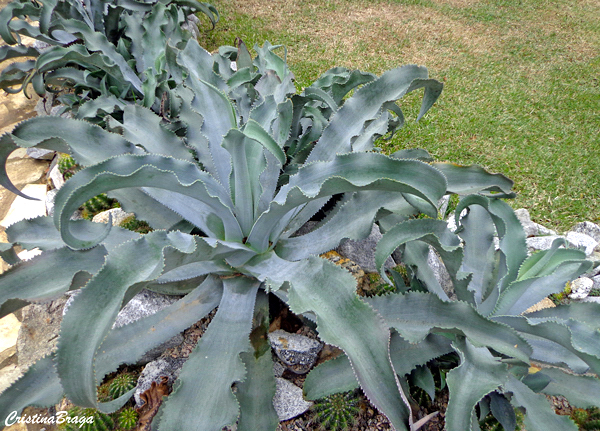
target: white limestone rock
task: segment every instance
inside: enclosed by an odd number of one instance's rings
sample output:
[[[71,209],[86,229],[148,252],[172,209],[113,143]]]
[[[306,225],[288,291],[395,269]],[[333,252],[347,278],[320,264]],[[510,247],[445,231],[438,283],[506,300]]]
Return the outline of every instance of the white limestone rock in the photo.
[[[55,189],[59,189],[64,185],[65,181],[65,180],[62,173],[61,173],[59,169],[58,164],[57,164],[49,170],[49,178],[51,179],[53,186],[54,184]]]
[[[566,234],[566,239],[571,245],[575,247],[582,248],[585,252],[587,256],[591,256],[595,249],[598,245],[598,241],[586,234],[578,232],[571,231]]]
[[[448,229],[453,232],[456,232],[457,228],[457,223],[456,225],[454,213],[451,213],[447,220]],[[465,209],[460,213],[459,220],[466,216],[469,210]]]
[[[586,298],[589,294],[595,282],[591,279],[586,277],[581,277],[571,282],[571,292],[569,295],[569,299],[580,300]]]
[[[524,230],[527,237],[538,236],[538,228],[537,224],[532,221],[529,213],[527,209],[523,208],[515,210],[515,214],[519,220]]]
[[[285,379],[277,377],[276,380],[276,391],[273,400],[273,404],[280,421],[289,420],[302,414],[308,410],[314,403],[304,401],[302,389]]]
[[[577,223],[571,231],[585,234],[593,238],[596,242],[600,243],[600,226],[588,221]]]
[[[554,240],[561,238],[566,240],[566,236],[556,235],[547,236],[531,237],[526,239],[528,250],[531,253],[542,250],[546,250],[550,249]]]
[[[120,208],[113,208],[111,209],[97,214],[93,217],[92,221],[96,223],[108,223],[109,215],[112,215],[112,225],[117,226],[121,224],[125,220],[129,217],[133,216],[133,213],[127,213]]]
[[[29,219],[46,215],[46,207],[45,203],[46,191],[47,188],[45,184],[27,184],[21,191],[26,195],[37,199],[39,200],[32,200],[26,199],[20,196],[16,197],[7,215],[0,223],[1,226],[6,227],[24,219]]]

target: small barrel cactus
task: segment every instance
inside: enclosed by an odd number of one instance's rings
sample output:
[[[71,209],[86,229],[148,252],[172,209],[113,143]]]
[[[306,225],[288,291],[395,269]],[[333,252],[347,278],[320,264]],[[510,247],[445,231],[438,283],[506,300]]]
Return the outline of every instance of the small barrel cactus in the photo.
[[[357,417],[360,412],[359,403],[359,399],[356,394],[356,390],[343,393],[337,393],[316,401],[313,410],[314,415],[312,421],[319,424],[319,430],[330,430],[335,431],[348,430],[356,423]]]
[[[66,181],[68,179],[72,176],[81,168],[71,156],[67,154],[61,154],[58,160],[58,167],[59,171],[63,176]]]
[[[78,407],[69,408],[67,415],[69,419],[62,424],[60,429],[67,431],[110,431],[114,429],[114,423],[110,416],[92,408],[83,409]]]
[[[127,373],[119,375],[113,379],[109,386],[109,393],[112,399],[116,399],[123,395],[135,387],[137,383],[137,379],[134,375]]]
[[[123,410],[119,415],[118,421],[120,429],[127,430],[131,429],[136,426],[138,419],[138,414],[135,409],[130,407]]]

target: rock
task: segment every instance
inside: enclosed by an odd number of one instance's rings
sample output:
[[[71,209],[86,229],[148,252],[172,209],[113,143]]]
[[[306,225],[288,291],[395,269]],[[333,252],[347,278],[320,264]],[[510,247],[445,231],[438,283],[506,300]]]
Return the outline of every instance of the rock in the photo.
[[[52,182],[53,186],[54,184],[55,189],[59,189],[64,185],[65,181],[65,180],[62,173],[61,173],[57,164],[50,169],[49,173],[49,177]]]
[[[446,212],[448,209],[450,199],[450,195],[444,195],[438,202],[438,212],[441,216],[443,219],[445,216]]]
[[[66,296],[64,296],[48,303],[38,304],[31,304],[23,309],[23,320],[19,332],[17,341],[18,363],[19,368],[23,373],[35,362],[53,351],[57,345],[60,326],[62,319],[62,311],[67,300]]]
[[[431,268],[433,272],[435,277],[440,284],[443,290],[448,296],[450,299],[455,300],[456,296],[450,276],[446,268],[442,262],[439,256],[432,247],[429,247],[428,262],[429,267]]]
[[[552,300],[548,298],[544,298],[539,302],[528,308],[523,314],[527,314],[549,308],[555,308],[556,306]]]
[[[51,109],[53,105],[55,97],[54,93],[46,92],[45,96],[39,99],[35,107],[35,111],[37,115],[41,117],[48,116]]]
[[[569,294],[569,298],[579,300],[586,298],[591,290],[594,284],[593,280],[586,277],[581,277],[571,282],[571,293]]]
[[[138,320],[144,317],[150,316],[176,302],[181,297],[160,294],[144,289],[132,298],[127,304],[119,313],[113,327],[120,327]]]
[[[17,196],[13,202],[5,218],[0,223],[1,226],[6,227],[24,219],[29,219],[46,215],[46,207],[45,203],[46,189],[46,185],[42,184],[27,184],[22,190],[23,193],[39,200],[32,200]]]
[[[318,341],[302,335],[296,334],[292,334],[282,330],[277,330],[268,334],[269,341],[277,356],[290,370],[297,374],[304,374],[308,372],[316,362],[318,355],[322,348],[322,344]]]
[[[275,377],[282,377],[283,373],[284,373],[286,368],[278,361],[273,361],[273,372]]]
[[[42,254],[42,251],[38,248],[37,247],[30,250],[24,250],[18,253],[17,256],[23,261],[27,261],[38,255]]]
[[[129,217],[133,216],[133,213],[127,213],[120,208],[113,208],[111,209],[97,214],[93,217],[92,221],[96,223],[108,223],[109,215],[112,215],[112,225],[117,226],[121,224],[125,220]]]
[[[54,210],[56,194],[58,193],[58,187],[47,192],[45,202],[46,209],[46,213],[49,217],[54,215]]]
[[[451,213],[447,219],[446,221],[448,225],[448,229],[454,233],[457,229],[457,225],[456,225],[454,213]],[[463,209],[460,215],[460,219],[467,215],[468,212],[467,209]]]
[[[538,228],[537,224],[532,221],[529,213],[527,209],[523,208],[515,210],[515,214],[519,220],[524,230],[527,237],[538,236]]]
[[[169,381],[169,385],[172,385],[179,375],[182,367],[187,358],[180,358],[162,357],[147,364],[139,377],[134,395],[137,407],[141,407],[142,403],[140,397],[141,394],[151,387],[152,382],[161,383],[161,379],[163,376],[167,377]]]
[[[594,284],[593,285],[592,289],[600,289],[600,275],[597,275],[592,278]]]
[[[316,221],[308,221],[293,234],[292,237],[295,237],[304,235],[309,233],[313,231],[319,223]]]
[[[600,243],[600,226],[588,221],[577,223],[571,231],[581,233],[592,237],[595,241]]]
[[[123,326],[134,322],[142,318],[152,315],[177,301],[180,297],[160,294],[144,289],[132,298],[123,309],[121,309],[112,328]],[[180,345],[184,340],[182,335],[178,334],[160,345],[146,352],[136,363],[138,365],[144,365],[158,358],[166,350]],[[68,292],[69,297],[63,310],[63,315],[66,313],[74,298],[81,291],[77,290]]]
[[[3,367],[0,371],[0,393],[1,393],[19,378],[23,374],[19,368],[18,365],[14,363]]]
[[[305,401],[303,397],[302,389],[296,386],[287,380],[278,377],[276,380],[276,392],[273,400],[273,404],[280,421],[291,419],[304,413],[311,407],[313,403]]]
[[[554,240],[561,238],[566,240],[566,236],[555,235],[546,236],[532,237],[526,239],[528,250],[531,253],[542,250],[546,250],[550,249]]]
[[[4,368],[8,366],[15,365],[17,364],[17,354],[16,345],[11,346],[11,347],[0,352],[0,369]]]
[[[379,240],[383,236],[380,231],[378,226],[374,224],[370,234],[367,238],[358,241],[352,240],[346,240],[339,245],[337,252],[342,256],[351,260],[357,264],[366,272],[374,273],[378,272],[375,263],[375,248]],[[388,258],[385,264],[385,268],[390,268],[396,266],[396,265],[392,258]]]
[[[147,290],[143,290],[133,297],[130,301],[119,313],[112,328],[123,326],[136,321],[144,317],[152,315],[179,300],[178,296],[164,295]],[[143,365],[157,358],[167,349],[175,347],[183,343],[184,339],[182,335],[178,334],[160,345],[146,352],[137,362],[138,365]]]
[[[582,248],[585,252],[587,256],[591,256],[595,249],[598,245],[598,241],[586,234],[578,232],[571,231],[566,234],[566,238],[573,247]]]
[[[33,147],[29,147],[31,148],[27,148],[27,155],[32,158],[39,160],[51,160],[55,157],[55,152],[51,150],[41,149]]]
[[[0,319],[0,353],[16,345],[17,340],[19,331],[21,324],[14,314],[10,314]]]
[[[199,29],[198,27],[200,23],[199,19],[196,15],[192,14],[191,14],[186,17],[186,21],[181,25],[181,29],[189,31],[194,39],[198,39],[200,34]]]

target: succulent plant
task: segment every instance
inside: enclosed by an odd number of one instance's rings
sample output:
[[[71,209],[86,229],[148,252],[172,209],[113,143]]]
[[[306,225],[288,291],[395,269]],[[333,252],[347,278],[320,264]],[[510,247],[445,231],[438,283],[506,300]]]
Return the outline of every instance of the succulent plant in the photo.
[[[67,411],[67,416],[59,427],[66,431],[112,431],[115,424],[109,415],[92,408],[85,408],[73,407]]]
[[[135,427],[138,420],[138,415],[134,408],[130,407],[122,410],[119,414],[118,422],[120,429],[127,430],[131,429]]]
[[[97,214],[115,207],[118,204],[115,199],[110,199],[106,194],[102,193],[98,195],[91,198],[83,204],[83,218],[90,220]]]
[[[0,412],[18,410],[27,404],[52,405],[63,393],[76,404],[112,413],[131,397],[131,390],[112,402],[98,403],[96,385],[119,365],[133,363],[146,351],[174,336],[218,307],[216,313],[152,424],[158,429],[217,430],[237,422],[239,430],[275,430],[278,420],[272,404],[275,387],[270,350],[266,338],[269,316],[267,293],[278,296],[297,315],[315,321],[321,340],[344,349],[354,382],[398,430],[415,429],[408,401],[396,377],[397,364],[390,360],[390,324],[356,294],[356,279],[348,272],[317,255],[335,248],[344,238],[359,239],[367,237],[376,221],[384,230],[421,212],[437,218],[437,203],[445,193],[511,196],[512,181],[480,168],[433,162],[424,150],[404,150],[389,156],[374,151],[375,140],[402,127],[403,117],[396,101],[412,90],[425,89],[420,117],[433,105],[443,86],[428,77],[426,67],[404,66],[377,76],[338,67],[329,71],[298,95],[289,70],[270,44],[255,48],[258,54],[254,60],[242,42],[211,55],[192,40],[172,59],[185,74],[174,78],[173,109],[169,120],[141,106],[127,105],[122,118],[107,120],[106,129],[74,119],[42,117],[24,122],[0,139],[0,164],[18,146],[33,146],[69,152],[84,168],[63,185],[56,196],[54,216],[22,221],[6,229],[10,243],[0,245],[0,255],[14,267],[0,276],[0,300],[3,315],[31,302],[60,295],[70,289],[82,288],[63,318],[57,351],[33,365],[25,375],[0,396]],[[123,229],[69,218],[81,203],[103,192],[118,199],[124,209],[147,221],[154,230],[143,236]],[[111,328],[119,311],[141,288],[184,297],[158,313],[118,328]],[[13,246],[39,247],[44,253],[28,262],[18,262]],[[297,231],[320,210],[325,214],[314,231],[297,236]],[[516,336],[492,345],[502,352],[520,353],[525,347],[505,349],[506,344],[521,339]],[[0,183],[21,195],[1,169]],[[440,349],[449,352],[451,340],[438,335]],[[456,339],[461,352],[466,340]],[[437,304],[420,304],[426,311]],[[434,219],[416,220],[428,224]]]
[[[133,375],[128,373],[124,373],[117,376],[110,382],[109,389],[109,393],[112,399],[116,399],[135,388],[137,384],[137,378]]]
[[[58,167],[59,171],[63,176],[65,180],[69,179],[76,172],[81,168],[75,161],[72,157],[67,154],[60,154],[58,161]]]
[[[0,35],[7,45],[0,48],[0,61],[25,58],[25,60],[8,65],[0,75],[0,87],[11,93],[22,91],[28,96],[28,84],[32,84],[34,91],[43,97],[47,91],[69,90],[59,99],[76,111],[84,102],[93,101],[78,113],[81,117],[95,118],[99,111],[102,117],[127,103],[138,101],[148,107],[156,106],[157,111],[169,92],[170,68],[168,57],[173,55],[192,35],[182,29],[182,24],[193,25],[186,18],[191,14],[202,12],[215,25],[219,17],[213,5],[192,0],[134,2],[126,0],[58,0],[44,1],[14,0],[0,11]],[[21,36],[27,36],[42,42],[29,47],[21,43]]]
[[[312,414],[311,423],[319,424],[319,430],[344,431],[349,429],[356,423],[357,417],[360,412],[359,403],[359,399],[356,395],[355,391],[349,391],[344,393],[337,393],[316,401],[312,408]]]
[[[582,250],[564,248],[564,240],[556,240],[551,249],[528,256],[524,231],[512,209],[502,200],[470,194],[462,199],[455,211],[456,232],[450,231],[445,221],[437,220],[408,220],[389,229],[377,245],[376,259],[382,278],[389,280],[382,263],[399,246],[409,274],[409,284],[395,274],[393,278],[400,293],[365,299],[396,332],[391,341],[391,358],[397,372],[402,376],[435,357],[454,351],[460,358],[455,368],[448,372],[446,379],[450,394],[446,418],[446,430],[455,431],[479,429],[476,410],[491,412],[505,429],[515,430],[515,408],[525,412],[524,423],[527,430],[577,430],[569,417],[555,415],[544,395],[563,395],[574,405],[584,408],[600,405],[600,384],[599,317],[600,305],[593,303],[574,303],[525,314],[526,310],[549,295],[563,290],[566,283],[591,269],[595,263],[586,259]],[[342,357],[313,369],[303,388],[311,399],[352,387],[349,362]],[[430,248],[435,250],[449,274],[455,299],[442,287],[427,263]],[[420,380],[433,381],[428,368],[420,368],[425,375]]]

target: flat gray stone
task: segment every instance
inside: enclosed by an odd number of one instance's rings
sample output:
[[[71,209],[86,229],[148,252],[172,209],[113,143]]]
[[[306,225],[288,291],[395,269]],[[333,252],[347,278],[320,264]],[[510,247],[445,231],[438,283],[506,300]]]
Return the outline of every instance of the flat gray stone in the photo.
[[[305,374],[310,370],[316,361],[319,353],[322,348],[322,344],[318,341],[302,335],[296,334],[292,334],[282,330],[277,330],[268,334],[269,342],[278,357],[289,369],[297,374]]]
[[[381,233],[378,226],[374,224],[370,234],[367,238],[358,241],[352,240],[347,240],[341,243],[338,248],[337,251],[340,255],[354,262],[365,272],[375,273],[378,272],[375,263],[375,250],[377,243],[383,235]],[[392,258],[388,258],[385,264],[385,268],[391,268],[397,265]]]
[[[585,277],[581,277],[571,282],[571,292],[568,297],[575,300],[580,300],[588,297],[589,293],[594,285],[594,281],[592,279]]]
[[[276,392],[273,400],[273,404],[280,421],[288,420],[300,415],[307,411],[311,407],[313,403],[304,401],[302,389],[285,379],[277,377],[276,380]]]
[[[54,158],[55,152],[51,150],[41,149],[33,147],[29,148],[27,148],[27,155],[32,158],[39,160],[51,160]]]

